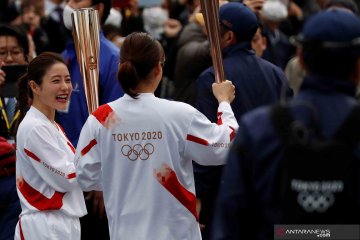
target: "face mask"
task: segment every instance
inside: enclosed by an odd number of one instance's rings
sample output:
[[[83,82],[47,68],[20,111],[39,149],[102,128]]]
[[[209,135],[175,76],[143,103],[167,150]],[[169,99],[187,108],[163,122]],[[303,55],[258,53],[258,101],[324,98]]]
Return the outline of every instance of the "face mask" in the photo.
[[[71,31],[72,29],[72,14],[74,11],[74,9],[67,5],[65,5],[63,13],[63,21],[66,28]]]
[[[283,2],[279,1],[266,1],[263,6],[262,11],[263,14],[266,19],[277,22],[281,21],[287,18],[288,14],[288,11],[286,6]]]

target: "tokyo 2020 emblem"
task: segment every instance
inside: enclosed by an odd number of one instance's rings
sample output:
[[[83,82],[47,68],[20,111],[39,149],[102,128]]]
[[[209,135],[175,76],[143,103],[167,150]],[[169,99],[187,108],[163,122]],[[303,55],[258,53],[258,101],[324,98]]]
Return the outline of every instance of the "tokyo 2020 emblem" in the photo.
[[[123,145],[121,149],[121,153],[130,160],[133,161],[135,161],[139,159],[143,160],[147,160],[154,151],[155,150],[154,146],[150,143],[148,143],[143,146],[141,144],[137,144],[133,146],[127,145]]]

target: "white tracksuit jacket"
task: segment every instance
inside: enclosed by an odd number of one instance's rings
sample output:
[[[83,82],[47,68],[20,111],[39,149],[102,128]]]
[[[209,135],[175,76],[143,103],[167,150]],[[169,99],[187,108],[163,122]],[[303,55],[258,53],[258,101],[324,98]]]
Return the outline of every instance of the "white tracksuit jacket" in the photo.
[[[49,121],[45,115],[32,106],[19,126],[17,135],[16,166],[17,191],[20,199],[22,210],[20,219],[17,228],[16,235],[22,239],[20,235],[25,239],[45,239],[43,237],[47,237],[46,239],[59,239],[54,237],[52,230],[57,231],[57,236],[67,236],[67,239],[77,239],[65,234],[71,230],[67,229],[61,229],[62,223],[57,221],[67,221],[67,217],[71,219],[77,219],[87,213],[85,204],[83,194],[76,180],[76,176],[74,162],[74,154],[75,150],[60,128],[55,126]],[[61,217],[48,217],[52,214],[57,216],[64,215]]]
[[[192,164],[192,160],[204,165],[215,165],[224,164],[229,147],[238,125],[229,104],[224,102],[220,104],[218,111],[218,124],[212,123],[201,113],[189,105],[182,103],[160,99],[149,93],[141,93],[138,99],[133,99],[126,94],[119,99],[98,108],[87,120],[81,132],[76,153],[76,167],[77,179],[83,191],[96,190],[103,190],[106,209],[110,230],[110,238],[116,240],[194,240],[201,239],[200,231],[197,220],[195,191]]]

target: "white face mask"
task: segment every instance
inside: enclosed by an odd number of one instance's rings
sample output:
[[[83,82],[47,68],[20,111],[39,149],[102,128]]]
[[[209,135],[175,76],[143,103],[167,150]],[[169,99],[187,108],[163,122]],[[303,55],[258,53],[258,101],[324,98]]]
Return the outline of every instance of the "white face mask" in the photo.
[[[266,19],[277,22],[281,21],[287,18],[288,14],[288,11],[286,6],[282,1],[278,1],[272,0],[274,1],[266,1],[263,6],[262,11],[263,14]]]
[[[72,26],[72,14],[74,11],[74,9],[67,5],[65,5],[63,12],[63,21],[66,28],[71,31],[73,27]]]

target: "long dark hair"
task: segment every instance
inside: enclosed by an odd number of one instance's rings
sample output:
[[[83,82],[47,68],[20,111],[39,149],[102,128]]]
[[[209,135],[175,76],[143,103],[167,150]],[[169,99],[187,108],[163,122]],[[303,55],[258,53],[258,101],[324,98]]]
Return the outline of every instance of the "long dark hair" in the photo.
[[[118,74],[118,78],[123,89],[127,94],[134,98],[137,98],[138,94],[133,90],[139,83],[147,78],[149,74],[159,62],[164,62],[165,58],[164,51],[160,43],[156,40],[146,33],[134,32],[126,37],[122,46],[121,49],[120,65]]]
[[[102,3],[104,5],[104,9],[102,19],[100,19],[102,25],[103,24],[104,24],[108,17],[109,16],[112,5],[112,0],[92,0],[91,3],[92,1],[92,6],[98,4]]]
[[[29,108],[31,102],[33,98],[33,93],[29,85],[29,81],[31,80],[35,81],[38,85],[42,85],[43,78],[49,68],[53,65],[59,62],[65,64],[64,60],[59,54],[51,52],[44,52],[32,60],[29,64],[27,69],[27,73],[26,73],[19,79],[18,84],[18,106],[17,106],[20,111],[20,116],[17,125],[21,122]]]

